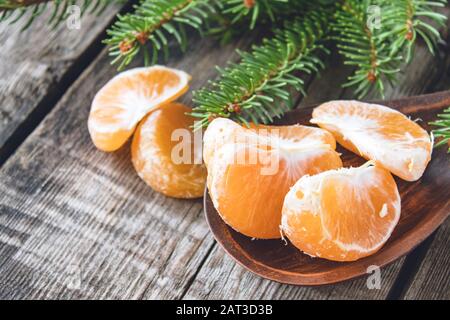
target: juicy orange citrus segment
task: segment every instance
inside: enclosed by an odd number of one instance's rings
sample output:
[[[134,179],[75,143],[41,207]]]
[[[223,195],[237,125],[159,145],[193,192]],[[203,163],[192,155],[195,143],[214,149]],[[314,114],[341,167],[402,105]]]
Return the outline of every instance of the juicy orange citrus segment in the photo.
[[[332,170],[312,176],[305,176],[298,181],[286,196],[283,207],[282,220],[282,230],[292,244],[310,256],[323,258],[336,261],[353,261],[372,254],[379,250],[388,239],[395,227],[400,217],[401,205],[400,198],[396,184],[391,174],[384,168],[367,164],[359,168],[343,168],[336,170]]]
[[[190,76],[185,72],[160,66],[153,66],[146,68],[137,68],[121,73],[109,81],[96,95],[93,101],[88,121],[88,126],[92,141],[98,149],[105,151],[114,151],[120,148],[128,139],[133,133],[138,122],[148,113],[161,105],[175,100],[188,90],[188,84],[190,80]]]
[[[398,111],[384,106],[353,101],[333,101],[321,105],[314,110],[312,122],[333,133],[337,141],[347,149],[379,164],[404,180],[411,181],[419,180],[431,158],[432,142],[428,133],[417,124]]]
[[[338,153],[334,152],[335,142],[331,134],[321,129],[297,125],[277,127],[262,126],[249,129],[240,126],[230,120],[224,119],[216,119],[209,125],[204,138],[204,157],[206,161],[208,170],[208,189],[215,207],[225,222],[239,232],[250,237],[262,239],[280,238],[281,211],[284,198],[290,187],[302,176],[306,174],[315,174],[323,171],[342,167],[342,163]]]
[[[204,143],[205,147],[203,151],[204,162],[208,164],[215,152],[225,145],[231,143],[239,144],[246,143],[264,145],[268,143],[263,142],[272,137],[274,133],[287,142],[290,141],[295,144],[301,141],[304,146],[311,144],[317,145],[318,143],[329,146],[334,150],[336,147],[336,142],[332,135],[325,131],[310,127],[297,125],[285,126],[273,126],[257,125],[251,124],[250,128],[243,127],[235,122],[225,118],[218,118],[213,121],[214,125],[209,125],[207,133],[204,137]]]
[[[241,137],[242,142],[245,140],[247,136],[243,134],[246,130],[238,124],[225,118],[215,118],[212,122],[208,127],[203,139],[204,148],[203,149],[203,159],[207,167],[215,152],[227,143],[237,143]]]
[[[201,137],[196,143],[191,127],[194,123],[194,118],[185,114],[192,110],[186,106],[178,103],[169,103],[152,112],[142,120],[137,129],[132,141],[132,162],[139,176],[150,186],[155,190],[168,196],[179,198],[197,198],[203,195],[206,178],[206,167],[202,164],[201,153]]]

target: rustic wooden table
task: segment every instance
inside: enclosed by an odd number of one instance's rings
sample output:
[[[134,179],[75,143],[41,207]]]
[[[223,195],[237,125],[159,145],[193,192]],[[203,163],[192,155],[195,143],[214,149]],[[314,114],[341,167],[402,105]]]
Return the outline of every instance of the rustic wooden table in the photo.
[[[96,150],[90,140],[86,124],[91,101],[97,90],[116,73],[101,42],[106,28],[121,8],[111,6],[99,17],[84,17],[81,30],[68,30],[65,25],[49,31],[43,17],[27,32],[19,32],[20,26],[0,26],[0,222],[0,299],[73,298],[146,299],[367,299],[450,299],[450,223],[449,219],[427,240],[407,256],[381,270],[381,288],[369,289],[366,277],[334,285],[313,288],[282,285],[255,276],[232,261],[215,242],[205,222],[201,200],[187,201],[170,199],[154,192],[139,179],[132,168],[128,146],[113,154],[106,154]],[[429,55],[423,46],[419,46],[414,62],[407,68],[396,86],[388,91],[387,98],[399,97],[450,88],[450,48],[442,46],[436,58]],[[240,40],[222,48],[210,39],[193,41],[186,55],[174,54],[168,64],[193,74],[192,89],[198,88],[216,75],[213,67],[235,58],[234,47],[247,48],[254,36],[245,34]],[[332,57],[331,67],[319,77],[309,79],[308,98],[297,97],[300,106],[351,96],[350,92],[338,86],[350,72]],[[189,104],[189,94],[182,99]]]

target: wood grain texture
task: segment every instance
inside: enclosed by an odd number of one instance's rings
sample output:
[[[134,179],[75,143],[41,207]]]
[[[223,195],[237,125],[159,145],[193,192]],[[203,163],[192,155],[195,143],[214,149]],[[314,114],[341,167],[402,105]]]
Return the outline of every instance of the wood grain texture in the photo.
[[[419,266],[417,273],[413,277],[409,287],[404,294],[404,299],[450,299],[450,220],[448,219],[436,233],[429,247],[427,252]],[[442,90],[450,88],[450,55],[447,55],[441,68],[442,72],[437,83],[437,89]],[[447,164],[447,170],[450,170],[450,160]]]
[[[207,222],[217,241],[224,250],[239,263],[254,273],[268,279],[288,284],[303,285],[317,285],[332,284],[367,275],[371,266],[383,267],[407,254],[433,233],[445,220],[450,213],[450,171],[446,169],[447,155],[445,148],[433,151],[433,158],[420,180],[412,183],[397,178],[396,181],[402,201],[402,212],[399,222],[387,243],[377,253],[356,261],[343,263],[314,258],[302,253],[289,242],[278,239],[272,240],[254,240],[235,231],[225,223],[215,208],[207,190],[205,190],[204,207]],[[450,90],[441,92],[402,99],[383,101],[384,105],[398,110],[413,119],[422,119],[422,127],[429,132],[428,123],[436,118],[438,112],[450,104]],[[300,124],[308,125],[312,115],[313,107],[295,109],[280,119],[279,124],[284,125]],[[341,155],[345,167],[357,167],[367,162],[359,156],[338,146],[338,151]]]
[[[367,278],[362,278],[331,286],[316,288],[298,287],[280,284],[263,279],[251,274],[239,265],[233,264],[220,247],[216,244],[210,256],[187,292],[184,298],[193,299],[216,299],[224,297],[234,297],[242,299],[326,299],[383,299],[387,298],[404,262],[404,258],[382,269],[382,285],[380,290],[369,290],[366,284]],[[432,90],[431,86],[442,76],[441,70],[442,61],[435,59],[429,54],[424,46],[420,46],[416,52],[415,59],[405,71],[399,84],[387,90],[387,97],[392,99],[410,95],[423,93],[427,90]],[[308,96],[300,101],[300,107],[313,105],[333,99],[350,98],[351,94],[349,90],[343,90],[337,86],[330,85],[346,78],[351,70],[339,66],[335,59],[332,59],[333,68],[328,69],[323,75],[313,80],[308,89]]]
[[[448,300],[450,299],[450,219],[447,220],[436,233],[428,251],[421,263],[419,269],[404,296],[405,299],[420,299],[433,300],[437,299]]]
[[[96,92],[115,74],[114,68],[109,66],[109,59],[105,50],[83,74],[60,102],[3,167],[0,172],[0,288],[0,298],[157,298],[174,299],[182,296],[214,243],[204,219],[201,201],[174,200],[153,192],[135,173],[131,163],[128,144],[117,153],[106,154],[96,150],[90,140],[86,124],[91,101]],[[253,39],[243,36],[243,40],[223,48],[219,47],[212,41],[200,41],[191,47],[188,56],[175,56],[168,66],[182,69],[194,75],[193,88],[197,88],[215,75],[214,65],[236,58],[234,47],[246,48]],[[184,100],[190,99],[188,94]]]
[[[201,201],[173,200],[155,193],[139,180],[131,165],[128,145],[115,154],[104,154],[94,148],[88,136],[86,124],[90,103],[95,93],[115,72],[104,51],[84,73],[42,123],[0,170],[0,289],[0,298],[103,298],[108,299],[145,298],[175,299],[180,298],[197,298],[336,299],[385,299],[402,266],[403,259],[383,269],[381,290],[368,290],[364,278],[332,286],[310,288],[282,285],[259,278],[241,268],[218,248],[208,230],[203,215]],[[39,49],[40,56],[27,63],[35,68],[21,67],[26,70],[33,70],[43,64],[46,71],[41,78],[22,72],[24,78],[32,78],[23,83],[16,79],[6,81],[0,80],[1,102],[9,95],[19,97],[14,104],[27,111],[51,91],[62,77],[53,75],[55,71],[62,70],[72,63],[74,55],[66,48],[74,48],[70,42],[78,42],[75,49],[84,45],[83,40],[68,40],[59,44],[41,48],[39,41],[48,41],[31,35],[25,37]],[[215,75],[213,64],[224,65],[226,60],[237,57],[233,52],[234,45],[245,49],[253,39],[244,35],[238,43],[221,48],[211,41],[194,41],[185,57],[174,56],[168,66],[184,69],[194,76],[192,88],[198,88]],[[436,65],[437,61],[420,49],[417,54],[421,61],[411,65],[400,84],[388,96],[395,97],[423,92],[440,71]],[[337,63],[320,78],[314,78],[309,87],[309,96],[301,101],[302,106],[347,96],[350,92],[342,90],[335,84],[350,71]],[[20,113],[6,114],[8,118],[18,117],[14,123],[21,123]],[[22,60],[29,60],[30,53],[23,50]],[[13,41],[25,41],[19,33]],[[0,43],[15,47],[5,38]],[[65,38],[65,34],[55,34],[50,37]],[[41,82],[42,86],[34,86],[32,82]],[[87,26],[97,31],[92,22]],[[189,94],[182,100],[190,102]],[[0,63],[0,68],[12,70]]]
[[[35,20],[31,27],[25,31],[20,31],[27,19],[25,18],[16,24],[0,23],[0,75],[0,155],[6,142],[11,136],[39,105],[47,103],[46,99],[55,95],[63,84],[70,77],[69,73],[80,72],[75,64],[82,62],[83,56],[110,23],[121,6],[111,5],[100,16],[90,15],[84,16],[81,21],[81,29],[70,30],[65,23],[61,23],[57,28],[51,28],[48,23],[51,10]],[[50,106],[40,106],[45,109]]]

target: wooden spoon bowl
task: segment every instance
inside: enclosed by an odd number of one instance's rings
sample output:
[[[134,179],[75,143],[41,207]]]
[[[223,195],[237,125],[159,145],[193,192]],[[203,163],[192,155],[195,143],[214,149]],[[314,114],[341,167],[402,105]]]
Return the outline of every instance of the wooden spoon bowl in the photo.
[[[412,183],[396,178],[402,201],[402,211],[400,220],[390,239],[377,253],[354,262],[335,262],[318,258],[312,258],[302,253],[288,242],[281,240],[253,240],[235,231],[225,224],[214,207],[207,189],[205,190],[204,207],[207,221],[217,241],[233,259],[252,272],[265,278],[286,284],[303,285],[321,285],[334,283],[350,279],[367,274],[369,267],[373,265],[380,267],[387,265],[406,254],[418,245],[443,223],[450,213],[450,159],[445,147],[434,150],[432,158],[422,178]],[[391,101],[376,102],[398,110],[414,119],[418,119],[422,127],[429,131],[428,122],[436,119],[436,115],[445,107],[450,106],[450,91]],[[309,124],[313,107],[291,111],[277,124]],[[362,164],[365,160],[339,146],[338,151],[343,154],[342,158],[345,166],[356,166]]]

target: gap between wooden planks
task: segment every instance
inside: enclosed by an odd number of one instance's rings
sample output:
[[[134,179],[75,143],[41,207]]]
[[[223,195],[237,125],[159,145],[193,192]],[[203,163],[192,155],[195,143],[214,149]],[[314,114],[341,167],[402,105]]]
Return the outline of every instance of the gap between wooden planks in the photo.
[[[401,297],[405,299],[441,299],[450,300],[450,294],[450,262],[450,219],[447,219],[445,223],[435,232],[429,241],[427,241],[416,250],[422,258],[418,261],[414,260],[415,256],[411,255],[411,263],[405,266],[406,270],[410,265],[418,267],[411,274],[409,285],[405,286],[402,291],[399,292]],[[446,60],[440,69],[442,72],[436,84],[434,91],[448,90],[450,87],[450,53],[450,44],[448,43],[446,52],[447,54]],[[446,204],[450,211],[450,198]]]
[[[6,289],[0,293],[6,297],[111,298],[175,298],[181,294],[189,278],[197,269],[198,262],[202,260],[213,243],[203,218],[201,201],[184,201],[170,199],[155,193],[138,178],[132,167],[127,146],[117,153],[107,154],[95,150],[90,140],[86,126],[90,103],[95,93],[116,72],[109,64],[109,59],[105,50],[90,66],[38,128],[6,163],[0,172],[0,203],[3,213],[0,217],[1,233],[0,285]],[[223,64],[232,57],[236,58],[232,45],[225,48],[217,48],[212,42],[203,42],[191,49],[190,54],[172,65],[197,75],[197,88],[215,75],[214,64]],[[79,268],[83,280],[81,290],[67,290],[64,284],[65,270],[72,267]],[[237,44],[241,47],[247,47],[252,40],[247,37]]]
[[[291,286],[282,285],[262,279],[258,279],[233,262],[231,258],[225,255],[219,246],[215,246],[211,255],[206,261],[190,288],[185,293],[184,298],[190,299],[209,298],[213,299],[225,297],[248,299],[274,298],[281,299],[297,299],[360,298],[364,299],[371,298],[384,298],[397,299],[403,297],[411,282],[395,282],[401,272],[412,279],[418,270],[418,265],[412,265],[410,260],[401,259],[382,270],[382,276],[383,282],[381,290],[369,290],[366,285],[366,277],[340,284],[318,288],[298,288]],[[433,91],[442,83],[436,83],[440,76],[444,66],[442,62],[431,57],[423,45],[417,50],[415,60],[400,78],[399,85],[387,90],[386,98],[393,98]],[[302,100],[299,106],[312,105],[328,100],[340,98],[351,99],[353,94],[348,90],[341,90],[332,84],[342,80],[348,73],[341,68],[331,68],[320,78],[314,80],[308,89],[309,96]],[[442,268],[442,274],[448,274],[448,268]],[[417,254],[413,251],[412,258],[417,258]],[[443,48],[445,54],[448,54],[448,48]],[[422,251],[428,249],[424,247],[417,249]],[[445,290],[441,282],[439,289]],[[430,291],[436,290],[429,286]],[[433,285],[440,285],[436,281]]]
[[[214,243],[204,221],[201,202],[168,199],[151,191],[133,172],[127,147],[115,154],[104,154],[94,149],[87,134],[86,122],[90,101],[95,93],[114,73],[104,51],[83,74],[38,128],[18,150],[0,172],[1,181],[0,212],[0,286],[5,289],[0,295],[7,297],[98,298],[337,298],[385,298],[401,267],[401,261],[383,269],[383,288],[379,291],[368,290],[365,286],[365,278],[330,287],[316,288],[301,288],[276,284],[256,277],[229,261]],[[193,87],[197,88],[215,75],[212,65],[222,64],[233,55],[232,45],[224,49],[215,47],[213,43],[203,40],[192,48],[188,55],[169,65],[190,71],[194,77]],[[308,104],[316,98],[327,99],[347,95],[342,90],[330,85],[345,74],[345,70],[332,68],[320,79],[313,80],[309,90],[312,94],[301,103]],[[410,80],[419,77],[427,82],[438,72],[424,63],[421,69],[411,68],[407,74]],[[70,290],[65,282],[67,270],[78,269],[82,279],[80,289]],[[413,85],[401,85],[389,96],[398,96],[422,91],[428,83],[420,82]],[[247,37],[238,44],[244,49],[250,41]]]
[[[130,10],[132,2],[127,5],[110,5],[99,15],[87,15],[82,18],[80,30],[69,30],[64,22],[53,29],[48,23],[51,14],[51,10],[36,19],[32,25],[25,31],[21,30],[27,19],[27,17],[12,25],[6,22],[0,23],[0,42],[2,49],[0,53],[0,109],[0,167],[14,151],[42,120],[84,70],[100,52],[104,46],[100,42],[105,36],[104,31],[115,19],[116,13]]]

